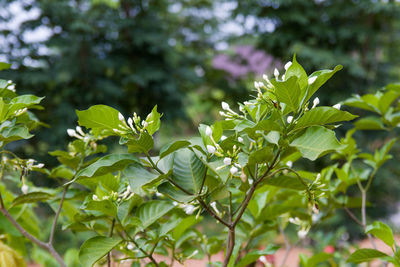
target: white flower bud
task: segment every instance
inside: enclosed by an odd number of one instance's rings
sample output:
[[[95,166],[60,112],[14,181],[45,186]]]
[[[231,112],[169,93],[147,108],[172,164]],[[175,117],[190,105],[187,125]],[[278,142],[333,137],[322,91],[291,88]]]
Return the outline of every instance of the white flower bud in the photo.
[[[229,110],[230,108],[229,104],[225,102],[222,102],[221,105],[223,110]]]
[[[258,90],[259,89],[259,85],[257,81],[254,81],[254,87]]]
[[[207,126],[205,131],[206,135],[211,137],[213,133],[211,127],[209,126]]]
[[[230,168],[230,172],[233,176],[234,175],[238,172],[238,168],[237,168],[233,166]]]
[[[242,137],[238,137],[238,141],[241,142],[243,142],[244,141]]]
[[[8,82],[6,83],[11,84],[12,82],[12,80],[8,80]]]
[[[175,206],[178,206],[178,203],[175,201],[174,201],[171,203]]]
[[[316,107],[320,102],[319,98],[317,97],[313,100],[313,104],[312,109]]]
[[[313,77],[308,78],[308,84],[310,85],[314,83],[317,78],[317,76],[313,76]]]
[[[142,121],[142,125],[145,129],[148,125],[148,122],[144,121]]]
[[[286,164],[287,167],[292,168],[293,164],[293,162],[291,161],[287,161]]]
[[[118,113],[118,119],[123,122],[125,120],[123,115],[120,113]]]
[[[93,202],[94,201],[98,201],[99,200],[98,196],[94,194],[92,197]]]
[[[265,87],[264,83],[262,82],[258,82],[259,87],[262,88],[260,87]]]
[[[274,75],[276,79],[278,79],[279,73],[278,69],[276,67],[274,70]]]
[[[304,239],[306,236],[308,232],[307,230],[303,229],[302,229],[298,231],[298,236],[300,239]]]
[[[42,163],[40,163],[35,166],[33,167],[39,168],[43,168],[44,166],[44,164]]]
[[[284,73],[282,76],[282,80],[285,80],[285,76],[286,77]]]
[[[293,120],[293,116],[288,116],[287,119],[287,123],[291,123]]]
[[[85,135],[85,134],[80,126],[76,126],[76,132],[83,136]]]
[[[193,213],[195,210],[196,209],[195,206],[188,204],[189,205],[185,205],[184,208],[183,208],[186,214],[189,215],[193,214]]]
[[[127,246],[128,251],[129,250],[133,250],[134,249],[134,245],[131,243],[130,242]]]
[[[289,60],[285,65],[284,67],[286,71],[287,69],[288,71],[288,69],[292,64],[291,60],[290,62]]]
[[[334,104],[333,108],[340,110],[341,106],[341,104],[339,103],[335,105]]]
[[[215,153],[216,149],[214,146],[208,145],[207,144],[207,149],[208,153],[213,154]]]
[[[223,161],[224,163],[224,165],[230,165],[232,162],[231,158],[227,157],[225,157]]]
[[[260,256],[259,258],[259,262],[260,261],[265,265],[268,263],[267,258],[264,256]]]
[[[228,138],[226,136],[222,135],[220,139],[222,141],[226,140]]]
[[[73,129],[67,129],[67,134],[71,137],[75,137],[77,135],[75,130]]]
[[[21,188],[21,190],[23,194],[27,194],[29,190],[29,189],[28,185],[24,184],[23,185]]]

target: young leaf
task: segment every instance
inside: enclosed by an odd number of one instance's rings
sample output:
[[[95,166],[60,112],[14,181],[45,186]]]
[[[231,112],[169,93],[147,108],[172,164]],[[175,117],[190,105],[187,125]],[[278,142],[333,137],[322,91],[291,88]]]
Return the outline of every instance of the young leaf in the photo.
[[[160,159],[161,159],[170,154],[182,148],[189,146],[191,143],[188,141],[176,141],[171,143],[170,143],[162,147],[160,151]]]
[[[151,149],[153,148],[154,144],[154,142],[152,136],[147,132],[142,132],[139,137],[138,139],[130,139],[126,144],[128,147],[128,152],[133,153],[146,153]]]
[[[390,227],[382,222],[376,221],[372,224],[367,226],[365,232],[371,234],[380,239],[389,246],[392,248],[395,242],[393,237],[393,233]]]
[[[328,80],[332,77],[335,73],[343,68],[341,65],[337,65],[333,70],[323,70],[317,71],[311,74],[309,78],[315,77],[316,76],[317,78],[308,88],[305,100],[306,101],[311,98],[312,95]]]
[[[371,116],[367,117],[365,117],[358,120],[354,123],[356,129],[359,130],[384,130],[385,128],[384,124],[383,123],[380,119],[379,117]]]
[[[298,82],[302,91],[306,88],[308,84],[308,80],[307,75],[305,71],[302,66],[298,63],[296,59],[296,55],[294,55],[293,58],[292,63],[288,69],[287,70],[285,74],[286,79],[290,79],[289,78],[294,76],[298,78]]]
[[[347,260],[347,262],[354,263],[359,264],[357,263],[368,262],[372,260],[384,257],[388,257],[388,255],[384,253],[374,249],[359,249],[352,253]]]
[[[273,80],[272,82],[276,89],[275,91],[278,101],[287,104],[290,109],[290,111],[296,112],[299,107],[301,91],[298,82],[297,76],[293,76],[284,81],[279,81]]]
[[[108,199],[104,199],[106,200],[89,200],[86,204],[86,205],[82,207],[82,209],[87,210],[98,211],[107,215],[114,217],[117,215],[117,208],[115,204],[110,200]]]
[[[79,260],[83,267],[91,267],[99,260],[120,243],[123,240],[119,237],[112,237],[96,236],[85,241],[82,245],[79,252]]]
[[[294,131],[306,128],[310,126],[317,125],[322,125],[344,121],[348,121],[352,120],[358,116],[353,115],[348,112],[339,110],[331,107],[317,107],[310,110],[305,113],[298,121],[294,126],[293,131]]]
[[[161,121],[160,123],[161,114],[157,112],[157,104],[153,109],[151,113],[147,116],[145,121],[146,121],[148,125],[145,127],[147,131],[150,135],[153,135],[160,127]]]
[[[329,151],[337,149],[341,147],[340,143],[337,140],[333,131],[321,126],[312,126],[307,129],[303,134],[291,142],[290,146],[298,148],[302,155],[304,157],[312,161],[323,155]]]
[[[140,164],[133,164],[129,166],[123,171],[123,175],[127,177],[128,180],[131,187],[132,191],[138,194],[141,192],[141,188],[145,185],[150,183],[158,179],[159,175],[152,173],[147,170]]]
[[[114,129],[119,129],[119,126],[123,124],[118,117],[119,111],[111,107],[104,105],[93,105],[89,109],[81,111],[77,110],[76,112],[78,119],[79,125],[92,129],[95,135],[103,134],[108,135],[115,135]]]

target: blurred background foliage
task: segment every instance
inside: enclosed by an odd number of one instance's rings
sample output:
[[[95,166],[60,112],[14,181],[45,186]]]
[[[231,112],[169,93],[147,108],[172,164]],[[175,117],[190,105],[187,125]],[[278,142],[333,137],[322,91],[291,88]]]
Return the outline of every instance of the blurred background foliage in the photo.
[[[400,2],[392,0],[250,0],[243,1],[203,0],[0,0],[0,61],[12,62],[12,70],[0,72],[0,78],[13,79],[20,93],[31,93],[47,97],[43,103],[45,110],[38,113],[40,117],[51,128],[42,128],[34,139],[15,148],[31,157],[47,157],[48,151],[63,147],[67,138],[66,129],[76,125],[75,109],[81,110],[100,103],[110,105],[129,114],[134,111],[146,115],[156,103],[164,115],[160,141],[165,142],[175,136],[196,134],[199,122],[207,123],[219,117],[218,112],[221,100],[233,104],[247,97],[255,79],[261,80],[262,73],[272,75],[274,67],[280,67],[296,53],[298,59],[308,72],[341,64],[345,67],[327,85],[319,96],[324,105],[333,105],[355,93],[363,94],[400,79]],[[374,203],[378,200],[379,209],[375,207],[372,213],[375,217],[386,216],[389,209],[393,213],[397,207],[400,168],[389,163],[376,181],[379,189],[372,193]],[[372,150],[381,145],[367,142],[380,136],[361,135],[360,145]],[[332,219],[331,225],[340,225],[348,217],[344,214]],[[305,161],[305,166],[317,170],[324,166],[324,159],[311,166]]]

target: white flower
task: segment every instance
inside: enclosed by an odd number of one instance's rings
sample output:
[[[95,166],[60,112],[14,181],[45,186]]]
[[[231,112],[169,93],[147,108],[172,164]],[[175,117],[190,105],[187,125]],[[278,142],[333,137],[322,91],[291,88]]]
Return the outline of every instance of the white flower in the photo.
[[[92,197],[92,200],[97,201],[99,200],[98,196],[94,194]]]
[[[125,120],[123,115],[120,113],[118,113],[118,119],[123,122]]]
[[[291,161],[287,161],[286,164],[287,167],[292,168],[293,164],[293,162]]]
[[[259,89],[260,87],[264,87],[265,86],[263,82],[258,82]]]
[[[188,204],[189,205],[185,205],[184,208],[183,208],[186,214],[189,215],[193,214],[193,213],[195,210],[196,209],[195,206]]]
[[[224,117],[226,116],[225,112],[221,111],[219,111],[219,114]]]
[[[340,110],[341,106],[341,104],[339,103],[335,105],[334,104],[333,108]]]
[[[223,161],[224,163],[224,165],[230,165],[232,162],[231,158],[227,157],[225,157]]]
[[[312,109],[316,107],[320,102],[319,98],[317,97],[313,100],[313,104]]]
[[[134,130],[133,121],[133,120],[130,116],[127,121],[129,126],[132,130],[132,131],[137,132]]]
[[[23,185],[21,188],[21,192],[22,190],[23,194],[27,194],[29,190],[29,189],[28,185],[24,184]]]
[[[244,141],[242,137],[238,137],[238,141],[241,142],[243,142]]]
[[[162,194],[158,192],[155,193],[157,197],[163,197],[163,194]]]
[[[208,153],[213,154],[215,153],[216,149],[214,146],[208,145],[207,144],[207,149]]]
[[[285,68],[286,71],[292,64],[292,63],[293,62],[289,61],[285,64],[284,68]]]
[[[298,231],[298,236],[300,239],[304,239],[306,236],[308,232],[308,230],[306,229],[302,229]]]
[[[282,80],[285,80],[285,76],[286,77],[284,73],[282,76]]]
[[[293,121],[293,116],[288,116],[287,118],[287,122],[290,123]]]
[[[229,104],[225,102],[221,102],[222,109],[225,110],[229,110],[230,108]]]
[[[131,243],[130,242],[127,246],[128,251],[129,250],[133,250],[134,249],[134,245]]]
[[[206,135],[211,137],[213,133],[211,127],[209,126],[207,126],[205,131]]]
[[[75,130],[73,129],[67,129],[67,134],[71,137],[75,137],[77,135]]]
[[[318,172],[315,182],[316,182],[321,178],[321,174],[319,173]]]
[[[43,165],[45,164],[41,163],[34,166],[34,167],[38,168],[42,168],[45,166]]]
[[[8,80],[7,83],[10,84],[12,83],[12,80]]]
[[[15,85],[13,84],[9,86],[8,85],[7,89],[13,92],[17,91],[15,89]]]
[[[142,125],[145,129],[148,125],[148,122],[144,121],[142,121]]]
[[[259,83],[256,81],[254,81],[254,86],[258,91],[259,87]]]
[[[85,135],[85,134],[80,126],[76,126],[76,132],[83,136]]]
[[[227,137],[223,135],[222,135],[220,139],[222,140],[220,141],[223,141],[227,139]]]
[[[274,70],[274,75],[276,79],[278,79],[279,73],[278,69],[276,67]]]
[[[267,264],[268,262],[266,257],[264,256],[260,256],[259,258],[259,262],[260,260],[263,264]]]
[[[317,78],[317,76],[313,76],[313,77],[308,78],[308,84],[310,85],[314,83]]]
[[[238,168],[237,168],[233,166],[230,168],[230,172],[233,176],[234,175],[238,172]]]
[[[175,206],[177,206],[179,204],[175,201],[174,201],[171,203]]]
[[[214,202],[211,202],[210,205],[215,211],[218,215],[220,212],[217,207],[216,204],[215,200]]]
[[[264,75],[262,76],[264,80],[269,81],[269,79],[267,75],[266,74],[262,74]]]

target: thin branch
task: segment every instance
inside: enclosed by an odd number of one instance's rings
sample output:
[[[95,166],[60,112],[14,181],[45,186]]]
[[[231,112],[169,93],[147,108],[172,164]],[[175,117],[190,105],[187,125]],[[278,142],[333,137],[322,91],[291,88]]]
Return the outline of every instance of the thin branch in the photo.
[[[213,210],[209,208],[207,204],[205,203],[203,199],[199,198],[198,200],[199,202],[208,213],[218,221],[225,226],[229,228],[230,226],[230,224],[226,222],[216,214]]]
[[[364,225],[363,224],[355,215],[350,209],[344,206],[345,207],[343,207],[347,214],[358,224],[364,228]]]
[[[283,237],[285,245],[285,253],[281,263],[280,267],[284,267],[287,259],[289,255],[291,248],[289,241],[287,238],[287,237],[282,226],[279,226],[279,228],[280,232]]]
[[[16,221],[15,220],[5,207],[2,196],[0,193],[0,211],[15,227],[19,232],[33,243],[37,245],[41,248],[44,249],[50,253],[62,267],[67,267],[63,259],[54,248],[52,244],[46,243],[38,239],[29,233]]]
[[[112,237],[114,229],[115,223],[115,217],[112,221],[111,227],[109,233],[109,237]],[[111,251],[107,253],[107,266],[110,267],[111,267]]]
[[[58,209],[54,218],[52,226],[48,243],[51,244],[53,243],[55,231],[56,229],[58,219],[62,209],[63,204],[67,191],[69,187],[69,185],[66,185],[64,188],[62,196],[60,200],[60,203]]]

